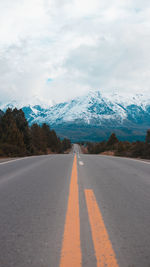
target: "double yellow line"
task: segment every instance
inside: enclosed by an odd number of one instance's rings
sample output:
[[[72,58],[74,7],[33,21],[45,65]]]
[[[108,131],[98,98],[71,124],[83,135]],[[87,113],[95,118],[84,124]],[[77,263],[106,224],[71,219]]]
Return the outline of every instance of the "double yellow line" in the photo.
[[[78,186],[77,163],[77,158],[75,154],[72,171],[70,186],[68,204],[66,218],[64,233],[60,263],[60,267],[78,267],[82,266],[82,257],[80,239],[80,227],[79,204],[79,195]],[[88,212],[92,235],[93,242],[95,251],[95,255],[97,260],[97,267],[105,267],[103,266],[112,267],[118,267],[118,265],[115,254],[112,247],[103,219],[94,194],[92,190],[88,189],[89,190],[85,190],[85,195]]]

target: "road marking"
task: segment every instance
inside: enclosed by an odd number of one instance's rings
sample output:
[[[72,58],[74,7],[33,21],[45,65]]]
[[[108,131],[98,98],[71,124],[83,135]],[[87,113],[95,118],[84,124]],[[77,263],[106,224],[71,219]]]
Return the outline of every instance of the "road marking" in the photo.
[[[146,164],[150,165],[150,162],[143,161],[145,160],[143,159],[144,160],[140,159],[134,159],[129,157],[125,157],[113,156],[104,155],[106,156],[102,155],[100,155],[100,156],[114,159],[116,158],[123,159],[127,160],[134,161]]]
[[[97,261],[97,267],[102,267],[106,266],[111,267],[116,267],[120,266],[117,263],[116,257],[111,244],[102,216],[97,203],[96,200],[95,196],[92,190],[86,188],[85,193],[85,194],[87,206],[90,224],[91,226],[92,237],[94,245],[95,253]]]
[[[30,157],[25,157],[20,159],[10,160],[5,162],[1,162],[0,165],[8,164],[9,163],[22,160]]]
[[[81,257],[80,238],[80,227],[79,206],[79,196],[78,187],[77,166],[77,158],[75,154],[72,171],[70,186],[68,204],[66,218],[64,233],[60,263],[60,267],[80,267],[81,265],[81,261],[82,255]]]
[[[79,161],[79,165],[83,166],[85,164],[81,161]]]
[[[5,162],[1,162],[0,165],[2,165],[14,162],[19,161],[26,159],[28,159],[40,157],[41,159],[41,157],[45,157],[46,156],[47,157],[49,155],[37,155],[35,156],[28,156],[16,159],[7,161]]]
[[[150,165],[150,162],[147,162],[143,160],[139,160],[141,159],[137,160],[138,159],[125,158],[126,159],[130,159],[130,160],[142,163]]]

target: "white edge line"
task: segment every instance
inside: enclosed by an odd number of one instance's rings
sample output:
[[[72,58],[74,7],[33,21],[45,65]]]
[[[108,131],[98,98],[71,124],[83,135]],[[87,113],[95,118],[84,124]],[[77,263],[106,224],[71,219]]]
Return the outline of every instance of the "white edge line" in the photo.
[[[138,162],[143,163],[150,165],[150,162],[147,162],[143,160],[131,159],[130,160]],[[126,157],[126,159],[127,159],[127,158]]]
[[[138,159],[140,160],[136,159],[125,157],[112,156],[104,155],[99,155],[101,156],[108,157],[109,159],[109,157],[114,159],[115,158],[123,159],[130,160],[138,162],[143,163],[150,165],[150,162],[143,161],[145,160],[143,159],[144,160],[140,159]]]
[[[1,162],[0,165],[1,165],[7,164],[13,162],[18,161],[29,158],[30,157],[26,157],[22,158],[13,160],[10,160],[5,162]]]
[[[34,156],[29,156],[16,159],[3,162],[0,163],[0,165],[8,164],[9,163],[19,161],[21,160],[33,158],[40,157],[49,156],[47,155],[32,155]]]

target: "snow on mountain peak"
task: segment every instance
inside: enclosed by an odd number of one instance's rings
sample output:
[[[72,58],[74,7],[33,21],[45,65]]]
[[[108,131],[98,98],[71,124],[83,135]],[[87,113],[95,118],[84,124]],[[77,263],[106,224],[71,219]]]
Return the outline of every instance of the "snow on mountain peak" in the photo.
[[[0,103],[0,109],[4,111],[8,108],[12,108],[13,109],[15,108],[20,109],[26,106],[27,108],[27,106],[33,108],[35,106],[39,106],[45,109],[50,108],[53,104],[51,100],[47,100],[39,98],[37,95],[35,95],[31,98],[28,98],[28,97],[21,101],[12,100],[8,102],[2,103]]]
[[[53,105],[50,100],[48,105],[48,103],[42,99],[40,99],[36,96],[32,99],[32,103],[28,98],[24,103],[13,101],[4,105],[0,105],[0,109],[5,110],[9,107],[13,108],[15,107],[22,108],[30,124],[35,123],[41,124],[45,122],[51,125],[62,125],[65,123],[73,123],[93,125],[105,125],[108,123],[114,125],[121,125],[124,121],[131,120],[138,123],[145,118],[147,121],[150,116],[150,99],[146,98],[146,96],[139,94],[131,96],[121,96],[115,92],[114,94],[110,95],[105,95],[99,90],[95,91],[91,90],[90,92],[86,94],[66,102]]]

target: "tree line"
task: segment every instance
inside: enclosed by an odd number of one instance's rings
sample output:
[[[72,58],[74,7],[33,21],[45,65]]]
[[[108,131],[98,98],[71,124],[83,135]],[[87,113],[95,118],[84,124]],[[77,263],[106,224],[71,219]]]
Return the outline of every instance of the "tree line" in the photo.
[[[55,131],[50,129],[50,127],[45,123],[41,125],[33,124],[30,128],[22,110],[8,108],[4,114],[1,114],[0,121],[0,156],[25,156],[38,155],[52,153],[63,153],[67,150],[71,148],[71,143],[69,139],[61,140],[57,135]]]
[[[86,145],[89,154],[99,154],[105,152],[107,153],[109,151],[113,152],[113,155],[120,156],[130,157],[137,158],[139,157],[140,158],[150,159],[150,128],[147,132],[145,140],[145,142],[139,141],[133,142],[123,141],[119,141],[115,134],[116,133],[112,133],[108,141],[104,141],[97,143],[92,143],[88,142]]]

